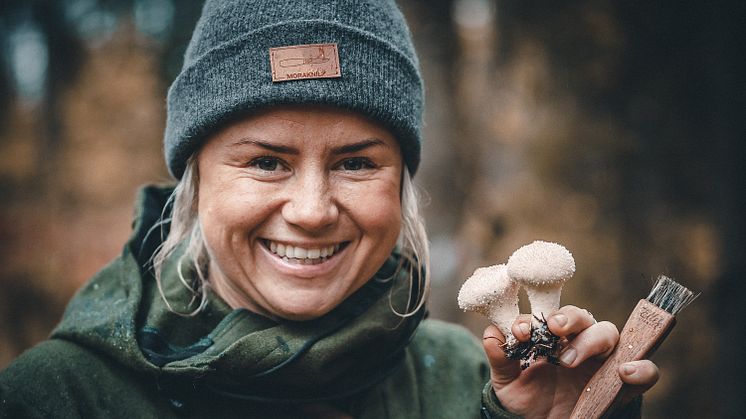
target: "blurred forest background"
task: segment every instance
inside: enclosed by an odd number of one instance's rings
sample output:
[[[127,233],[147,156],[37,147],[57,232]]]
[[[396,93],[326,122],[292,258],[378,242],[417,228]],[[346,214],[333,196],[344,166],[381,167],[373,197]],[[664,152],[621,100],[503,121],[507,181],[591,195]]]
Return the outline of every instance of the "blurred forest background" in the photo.
[[[465,324],[479,336],[485,323],[480,317],[460,312],[454,300],[461,282],[478,266],[504,262],[515,249],[538,238],[563,243],[574,253],[578,273],[566,286],[562,303],[580,305],[621,327],[637,300],[647,295],[654,277],[663,272],[703,295],[679,315],[679,325],[654,358],[662,370],[662,379],[646,398],[645,417],[743,417],[746,411],[746,333],[741,299],[746,299],[746,230],[746,157],[744,44],[746,37],[745,1],[671,2],[585,0],[528,2],[517,0],[400,0],[419,51],[427,87],[427,108],[423,165],[416,179],[428,195],[426,214],[432,244],[434,284],[430,315]],[[129,233],[134,195],[140,184],[169,181],[161,151],[166,89],[179,70],[186,45],[202,4],[192,0],[1,0],[0,9],[0,368],[48,334],[75,290],[119,252]]]

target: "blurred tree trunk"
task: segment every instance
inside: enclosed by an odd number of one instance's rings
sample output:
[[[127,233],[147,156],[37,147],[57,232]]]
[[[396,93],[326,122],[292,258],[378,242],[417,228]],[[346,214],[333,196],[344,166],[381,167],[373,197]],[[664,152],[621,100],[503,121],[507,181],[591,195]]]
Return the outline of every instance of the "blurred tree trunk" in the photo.
[[[0,109],[3,109],[0,112],[0,139],[2,139],[3,132],[6,128],[7,119],[10,118],[10,112],[7,110],[11,108],[13,92],[10,77],[10,69],[7,60],[4,55],[0,55]],[[2,27],[4,23],[2,18],[0,20],[0,44],[4,41],[3,38],[4,31]]]
[[[50,183],[55,176],[56,162],[63,136],[61,119],[60,104],[62,91],[75,77],[82,63],[84,48],[82,41],[77,37],[75,29],[68,24],[64,12],[64,3],[56,0],[37,0],[31,3],[33,19],[38,24],[46,42],[48,53],[44,87],[44,96],[41,102],[40,116],[41,124],[39,135],[40,142],[38,147],[37,168],[39,175],[43,182],[36,182],[35,185],[50,189]],[[54,195],[52,190],[47,190],[47,194]]]
[[[746,108],[746,68],[744,64],[743,43],[746,38],[746,27],[743,23],[746,12],[743,2],[732,1],[727,4],[718,4],[712,7],[707,15],[709,41],[707,74],[709,93],[707,118],[710,130],[710,137],[701,140],[711,142],[716,150],[715,208],[720,226],[723,251],[723,269],[715,290],[716,304],[711,307],[718,337],[714,343],[718,350],[716,361],[710,368],[714,384],[711,388],[716,407],[713,416],[726,418],[743,417],[746,413],[746,324],[742,312],[746,295],[746,120],[743,115]]]

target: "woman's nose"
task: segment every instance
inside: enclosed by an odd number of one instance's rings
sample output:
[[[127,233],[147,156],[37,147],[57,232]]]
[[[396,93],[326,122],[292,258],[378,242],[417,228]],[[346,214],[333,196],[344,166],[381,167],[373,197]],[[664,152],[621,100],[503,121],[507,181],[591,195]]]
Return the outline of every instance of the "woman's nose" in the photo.
[[[291,189],[289,198],[282,209],[282,215],[286,222],[308,231],[320,231],[334,224],[338,217],[339,211],[334,199],[331,189],[327,182],[312,176],[310,179],[305,179],[295,182],[295,186]]]

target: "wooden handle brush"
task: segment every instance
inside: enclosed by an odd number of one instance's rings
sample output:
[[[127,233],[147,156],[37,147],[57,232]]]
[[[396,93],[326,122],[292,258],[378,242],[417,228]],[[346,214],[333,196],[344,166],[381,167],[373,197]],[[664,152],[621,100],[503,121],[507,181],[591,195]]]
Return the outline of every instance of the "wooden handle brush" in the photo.
[[[696,296],[689,290],[668,277],[661,275],[656,282],[648,297],[639,302],[629,317],[620,335],[619,343],[614,351],[586,385],[571,415],[575,419],[599,418],[606,413],[616,400],[623,384],[618,373],[619,366],[624,363],[649,358],[675,325],[675,315],[687,306]]]

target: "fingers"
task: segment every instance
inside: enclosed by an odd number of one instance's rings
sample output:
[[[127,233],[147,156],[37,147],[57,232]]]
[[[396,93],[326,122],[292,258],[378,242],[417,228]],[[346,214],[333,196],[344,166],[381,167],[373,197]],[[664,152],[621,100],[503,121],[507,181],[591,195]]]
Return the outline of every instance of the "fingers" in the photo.
[[[618,372],[622,381],[630,385],[639,395],[653,386],[659,380],[659,371],[657,366],[650,360],[641,360],[639,361],[633,361],[620,365]]]
[[[619,366],[618,372],[621,379],[626,385],[625,385],[620,404],[624,405],[645,392],[655,385],[659,378],[659,372],[658,368],[652,361],[646,360],[641,360],[625,363]]]
[[[532,324],[532,316],[529,314],[522,314],[518,317],[517,317],[512,326],[511,330],[515,338],[520,341],[524,342],[529,340],[531,336]]]
[[[575,306],[569,305],[561,308],[548,317],[547,321],[550,331],[556,335],[562,337],[568,337],[579,333],[591,326],[597,323],[592,314],[587,310]],[[528,314],[521,314],[515,321],[512,327],[512,331],[515,337],[520,341],[526,341],[530,338],[532,321],[532,315]]]
[[[615,325],[609,322],[603,322],[597,323],[592,314],[587,310],[572,305],[568,305],[561,308],[547,317],[547,323],[551,332],[558,336],[572,338],[560,354],[560,363],[568,367],[575,367],[590,358],[595,357],[604,358],[612,352],[619,338],[619,333]],[[514,323],[512,330],[516,338],[521,341],[527,341],[530,337],[531,317],[521,315]]]
[[[573,368],[590,358],[606,358],[613,350],[619,339],[619,332],[614,324],[606,321],[592,325],[581,332],[569,342],[560,354],[559,359],[561,364],[567,367]]]
[[[493,325],[489,325],[485,330],[483,336],[483,343],[484,349],[491,367],[491,376],[493,387],[497,390],[503,387],[511,382],[520,375],[521,371],[519,361],[507,359],[503,351],[501,345],[505,342],[505,338],[498,328]]]
[[[547,318],[548,325],[551,332],[558,336],[565,337],[579,333],[597,323],[592,314],[587,310],[575,306],[569,305],[561,308]]]

